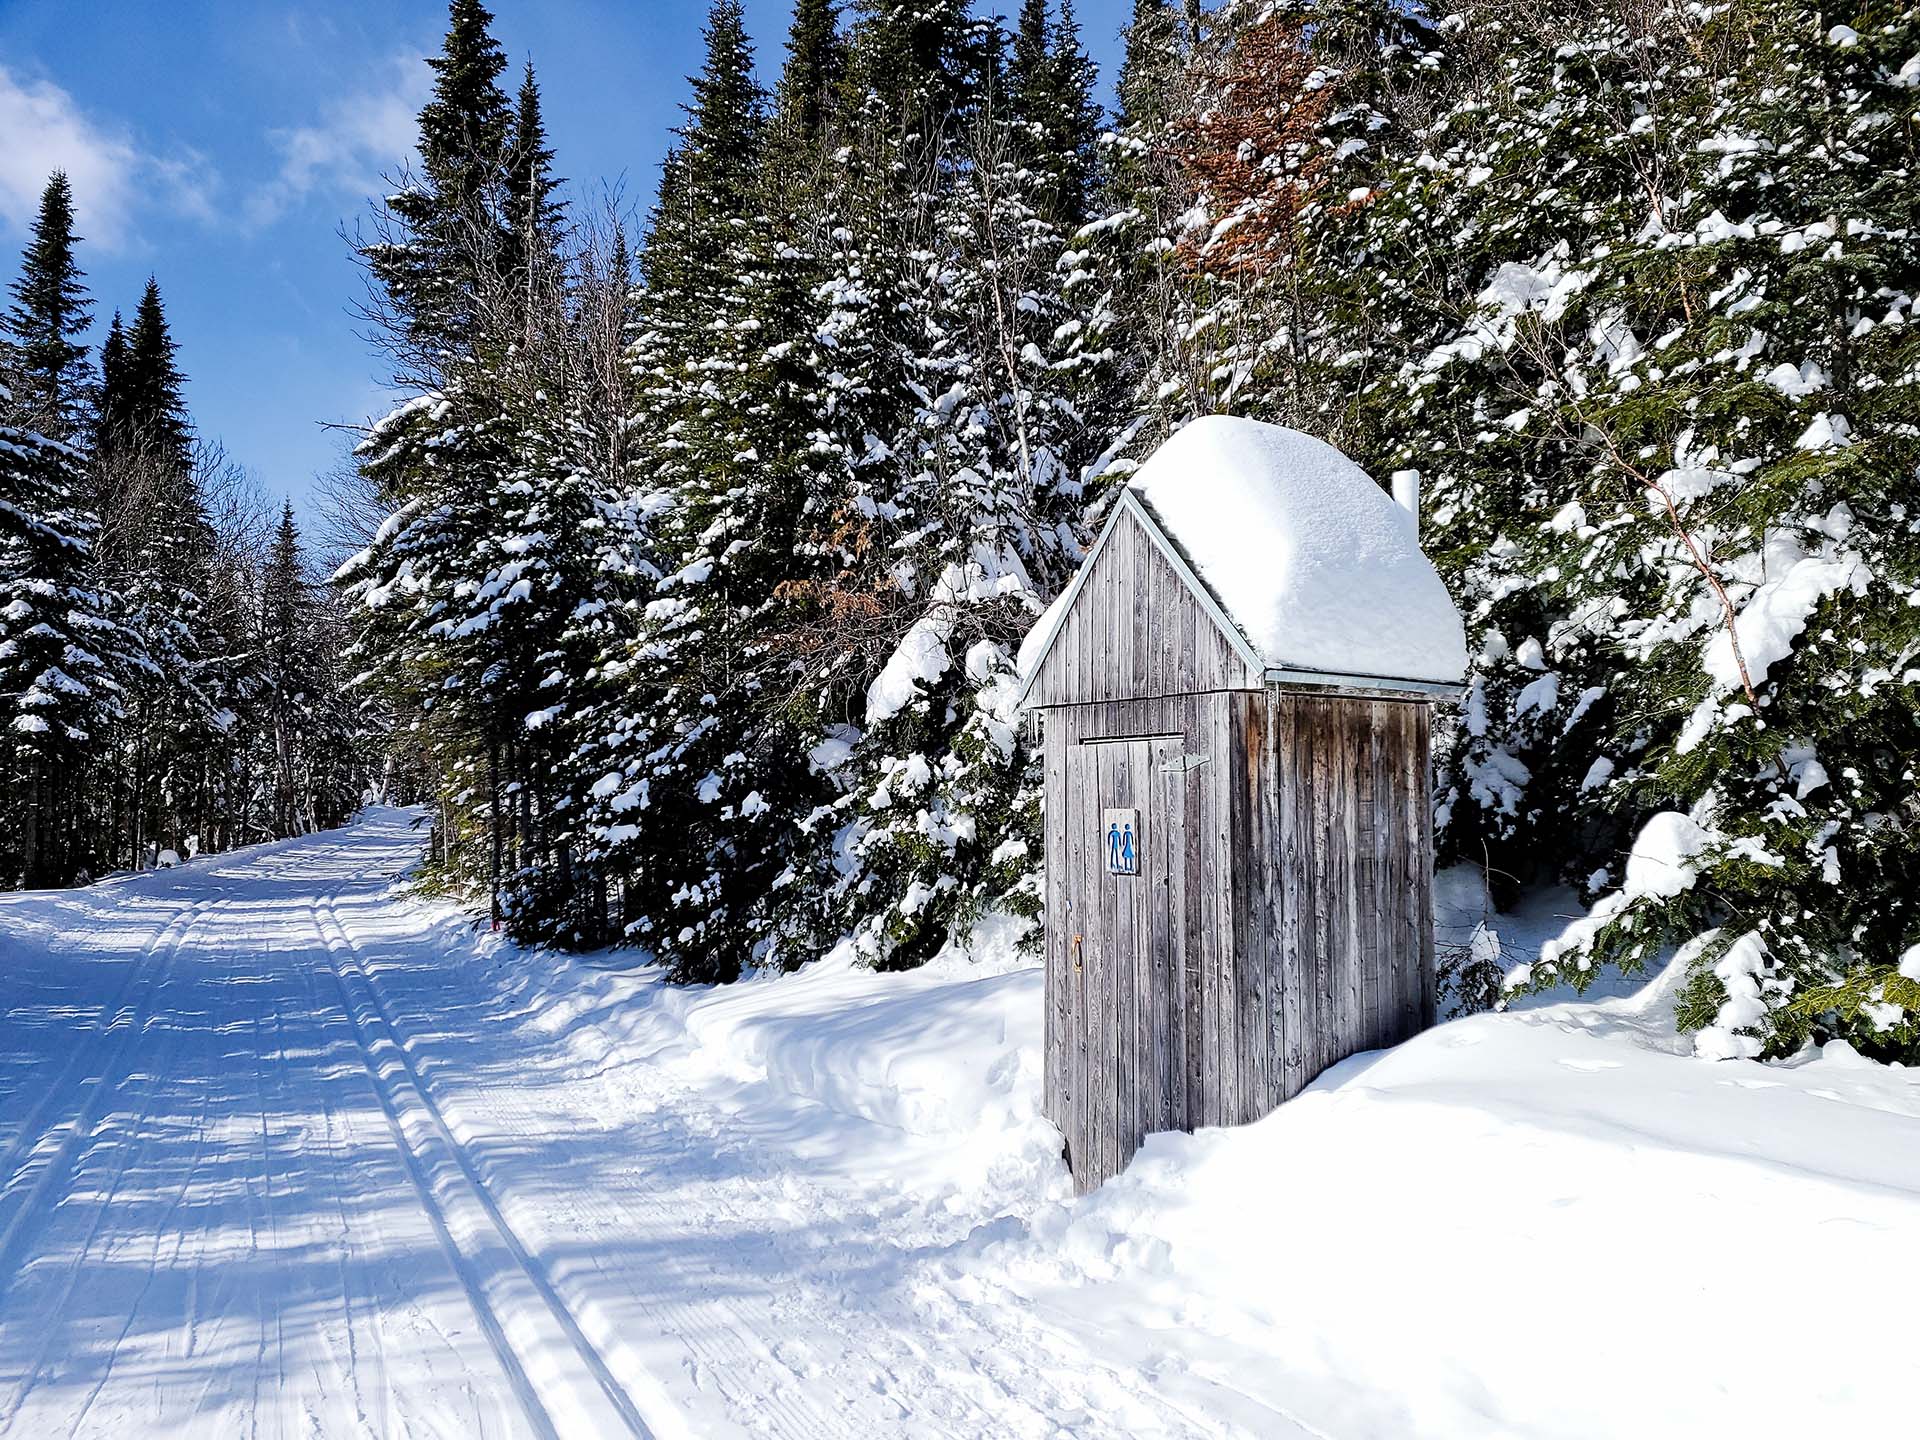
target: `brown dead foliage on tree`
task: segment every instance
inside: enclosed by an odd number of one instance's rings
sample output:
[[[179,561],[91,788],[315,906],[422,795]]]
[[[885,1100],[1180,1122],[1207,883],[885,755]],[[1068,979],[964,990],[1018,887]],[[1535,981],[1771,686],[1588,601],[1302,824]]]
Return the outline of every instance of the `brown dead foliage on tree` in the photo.
[[[1310,201],[1332,158],[1320,139],[1338,91],[1337,77],[1311,54],[1301,25],[1292,18],[1272,14],[1240,31],[1218,61],[1218,72],[1205,87],[1207,104],[1175,126],[1181,162],[1191,176],[1212,224],[1189,232],[1180,249],[1191,271],[1223,278],[1257,280],[1285,262],[1296,250],[1299,214]]]

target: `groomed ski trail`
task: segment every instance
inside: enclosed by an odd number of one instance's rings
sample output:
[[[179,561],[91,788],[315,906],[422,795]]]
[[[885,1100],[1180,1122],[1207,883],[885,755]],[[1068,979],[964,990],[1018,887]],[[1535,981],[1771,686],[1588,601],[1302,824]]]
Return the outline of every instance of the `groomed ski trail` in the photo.
[[[0,897],[0,1435],[541,1437],[1206,1436],[1303,1433],[1235,1395],[1233,1427],[1211,1416],[1218,1381],[1134,1344],[1105,1353],[1038,1307],[1012,1312],[975,1293],[942,1257],[985,1219],[873,1187],[871,1172],[840,1164],[838,1145],[890,1143],[841,1115],[796,1119],[793,1099],[767,1104],[668,1055],[670,1026],[634,1022],[658,1001],[658,981],[567,966],[578,991],[543,990],[526,958],[395,887],[420,845],[409,813],[379,809],[351,828],[65,893]]]

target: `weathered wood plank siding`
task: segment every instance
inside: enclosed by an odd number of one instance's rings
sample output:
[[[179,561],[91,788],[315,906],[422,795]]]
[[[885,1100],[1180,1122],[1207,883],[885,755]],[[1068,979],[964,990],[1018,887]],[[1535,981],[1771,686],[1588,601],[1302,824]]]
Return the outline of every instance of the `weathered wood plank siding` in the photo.
[[[1068,611],[1057,639],[1039,665],[1027,703],[1045,707],[1138,698],[1173,697],[1228,689],[1258,690],[1264,682],[1170,564],[1159,545],[1130,512],[1123,512],[1087,571],[1081,592]]]
[[[1067,1136],[1077,1182],[1089,1187],[1124,1167],[1146,1134],[1158,1129],[1245,1123],[1301,1089],[1326,1066],[1358,1050],[1396,1043],[1433,1022],[1427,705],[1275,689],[1100,702],[1049,710],[1045,724],[1047,911],[1047,1112]],[[1143,874],[1111,877],[1098,841],[1104,808],[1141,811]]]
[[[1278,944],[1270,982],[1281,988],[1272,1048],[1280,1076],[1272,1091],[1276,1102],[1299,1092],[1321,1069],[1359,1050],[1398,1043],[1432,1023],[1431,849],[1428,765],[1429,707],[1424,702],[1304,693],[1276,688],[1269,693],[1267,807],[1280,834],[1265,874],[1266,906]]]
[[[1322,1069],[1356,1051],[1396,1043],[1433,1022],[1428,702],[1289,687],[1230,685],[1172,694],[1125,694],[1044,706],[1046,916],[1046,1110],[1065,1136],[1077,1185],[1086,1190],[1122,1169],[1153,1130],[1248,1122],[1303,1089]],[[1188,681],[1221,658],[1192,663],[1218,633],[1199,605],[1177,606],[1177,615],[1133,603],[1132,581],[1117,586],[1111,605],[1074,605],[1055,651],[1076,656],[1062,674],[1118,692]],[[1111,876],[1100,839],[1105,808],[1140,810],[1142,874]],[[1137,578],[1165,560],[1139,531],[1109,544],[1099,560]]]

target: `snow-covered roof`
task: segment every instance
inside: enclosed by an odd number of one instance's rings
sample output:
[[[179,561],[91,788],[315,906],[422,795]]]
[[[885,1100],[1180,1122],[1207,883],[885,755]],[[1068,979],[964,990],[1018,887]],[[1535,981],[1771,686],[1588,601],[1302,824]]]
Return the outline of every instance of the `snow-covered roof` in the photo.
[[[1212,415],[1195,420],[1165,442],[1131,479],[1128,487],[1267,670],[1313,677],[1396,680],[1453,686],[1464,679],[1467,658],[1462,620],[1436,570],[1420,549],[1415,520],[1358,466],[1330,445],[1304,433],[1248,419]],[[1071,602],[1071,589],[1042,619],[1022,654],[1022,670],[1032,674]]]

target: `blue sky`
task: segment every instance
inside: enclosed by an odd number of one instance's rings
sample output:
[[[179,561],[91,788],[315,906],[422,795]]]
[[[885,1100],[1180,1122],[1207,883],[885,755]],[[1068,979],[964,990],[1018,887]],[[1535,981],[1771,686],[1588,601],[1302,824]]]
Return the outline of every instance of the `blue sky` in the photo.
[[[376,361],[361,341],[350,309],[361,283],[341,234],[406,154],[430,77],[422,59],[437,48],[446,8],[435,0],[293,5],[241,0],[0,0],[0,271],[9,281],[46,173],[65,167],[75,186],[98,333],[115,307],[130,312],[148,273],[158,276],[181,353],[195,420],[274,492],[305,502],[314,476],[336,462],[345,444],[319,422],[358,422],[385,408]],[[603,182],[623,182],[628,203],[644,210],[689,74],[699,65],[705,0],[495,0],[496,33],[515,65],[531,56],[540,77],[560,173],[594,197]],[[1130,0],[1082,0],[1079,11],[1089,48],[1110,76]],[[778,72],[792,0],[745,0],[764,80]]]

